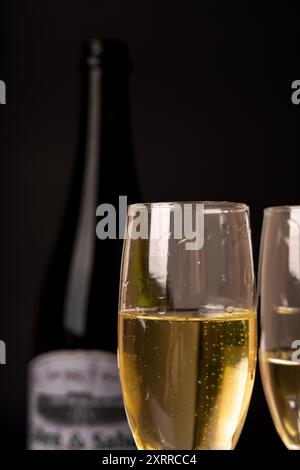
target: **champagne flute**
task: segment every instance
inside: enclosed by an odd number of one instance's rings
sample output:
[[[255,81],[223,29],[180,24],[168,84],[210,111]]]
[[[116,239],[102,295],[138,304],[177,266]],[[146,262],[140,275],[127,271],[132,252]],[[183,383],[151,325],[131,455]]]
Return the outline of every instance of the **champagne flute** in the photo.
[[[300,206],[282,206],[265,209],[261,246],[260,261],[260,272],[261,324],[262,331],[260,347],[260,368],[265,394],[275,427],[285,446],[289,449],[300,449]]]
[[[118,352],[121,383],[126,412],[137,447],[144,450],[181,450],[233,449],[238,441],[248,409],[254,380],[256,363],[256,320],[253,266],[248,207],[244,204],[223,202],[162,203],[138,204],[128,207],[127,236],[124,242],[120,288],[119,311],[119,347]]]

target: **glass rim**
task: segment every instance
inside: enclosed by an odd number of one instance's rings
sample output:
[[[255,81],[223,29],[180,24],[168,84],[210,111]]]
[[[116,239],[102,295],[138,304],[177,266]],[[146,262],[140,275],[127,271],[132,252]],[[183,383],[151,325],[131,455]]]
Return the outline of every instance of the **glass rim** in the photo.
[[[271,206],[264,209],[264,214],[266,215],[280,213],[289,213],[293,211],[300,211],[300,205],[284,205],[280,206]]]
[[[186,200],[188,201],[157,202],[153,202],[137,203],[128,205],[128,211],[138,211],[141,209],[146,208],[148,212],[154,208],[163,209],[170,209],[177,205],[182,207],[186,204],[200,205],[204,205],[204,213],[207,214],[230,213],[249,212],[249,207],[247,204],[239,202],[221,201],[200,200],[196,201]]]

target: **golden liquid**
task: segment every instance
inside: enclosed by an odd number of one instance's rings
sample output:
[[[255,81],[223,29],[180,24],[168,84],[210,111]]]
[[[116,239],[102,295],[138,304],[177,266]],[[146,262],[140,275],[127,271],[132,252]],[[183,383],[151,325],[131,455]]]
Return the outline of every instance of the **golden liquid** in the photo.
[[[121,312],[119,318],[119,361],[122,389],[127,414],[138,449],[150,450],[165,449],[185,450],[208,449],[231,449],[235,447],[244,423],[252,391],[255,373],[256,359],[256,312],[244,312],[224,313],[206,316],[192,313],[140,314],[133,312]]]
[[[265,393],[273,420],[278,433],[285,445],[290,449],[300,449],[300,363],[291,359],[296,350],[274,350],[276,351],[260,352],[260,365]]]

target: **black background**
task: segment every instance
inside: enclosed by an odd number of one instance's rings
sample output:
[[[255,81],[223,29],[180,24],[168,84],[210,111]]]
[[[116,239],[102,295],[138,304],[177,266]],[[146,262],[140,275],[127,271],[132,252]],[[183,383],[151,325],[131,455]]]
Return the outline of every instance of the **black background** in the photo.
[[[212,2],[205,10],[200,1],[83,0],[42,2],[38,0],[2,0],[0,10],[0,78],[7,84],[7,104],[0,108],[0,152],[1,254],[0,338],[7,343],[7,366],[0,366],[0,411],[1,445],[22,449],[24,445],[26,366],[31,353],[32,331],[42,280],[63,214],[71,177],[79,118],[79,78],[77,67],[83,40],[93,36],[122,39],[129,44],[133,66],[131,85],[132,127],[137,169],[144,201],[183,200],[225,200],[242,201],[250,204],[255,258],[257,263],[258,248],[263,208],[270,205],[299,203],[299,134],[300,108],[291,103],[291,82],[300,78],[299,35],[299,16],[289,1],[277,7],[260,2],[259,7],[243,2]],[[283,449],[283,445],[273,429],[258,376],[246,424],[238,445],[239,449],[247,451],[262,448],[268,450]]]

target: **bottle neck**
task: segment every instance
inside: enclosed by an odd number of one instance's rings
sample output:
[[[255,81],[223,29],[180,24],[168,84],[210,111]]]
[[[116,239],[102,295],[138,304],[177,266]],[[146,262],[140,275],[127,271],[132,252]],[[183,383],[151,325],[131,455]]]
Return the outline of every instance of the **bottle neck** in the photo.
[[[101,143],[101,78],[102,72],[100,67],[92,66],[89,73],[88,82],[87,117],[85,157],[85,164],[83,169],[82,192],[78,216],[78,223],[74,241],[66,292],[63,323],[66,330],[76,336],[82,336],[85,330],[89,298],[89,292],[93,267],[93,263],[95,247],[95,215],[97,200],[97,185],[99,178],[99,158]]]

